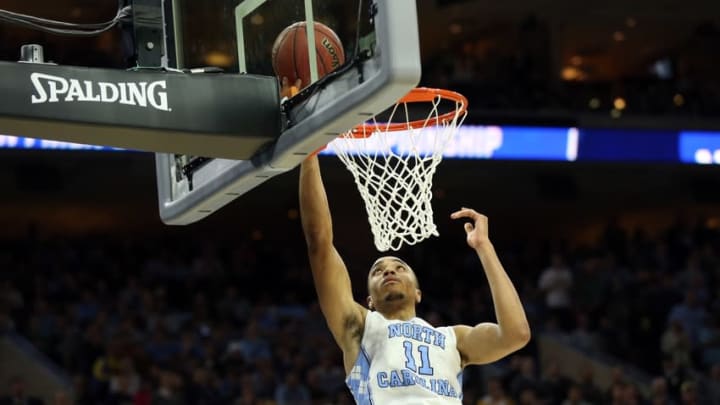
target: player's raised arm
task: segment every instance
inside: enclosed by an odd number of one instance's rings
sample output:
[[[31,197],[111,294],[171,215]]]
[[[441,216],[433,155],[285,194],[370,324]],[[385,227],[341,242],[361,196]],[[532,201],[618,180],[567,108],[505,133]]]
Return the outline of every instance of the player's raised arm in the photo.
[[[530,339],[530,330],[521,301],[511,281],[505,271],[489,239],[488,232],[488,218],[471,209],[464,208],[450,215],[454,219],[467,218],[473,222],[464,224],[467,235],[467,242],[478,254],[489,283],[498,323],[481,323],[473,327],[461,325],[454,327],[457,337],[457,346],[462,358],[463,365],[476,364],[486,364],[500,359],[525,346]]]
[[[318,158],[314,156],[309,158],[301,165],[299,190],[301,221],[306,240],[313,277],[321,308],[331,332],[344,354],[345,368],[347,372],[356,360],[367,310],[354,301],[349,276],[345,265],[333,244],[333,234],[331,216],[326,194],[320,173]]]

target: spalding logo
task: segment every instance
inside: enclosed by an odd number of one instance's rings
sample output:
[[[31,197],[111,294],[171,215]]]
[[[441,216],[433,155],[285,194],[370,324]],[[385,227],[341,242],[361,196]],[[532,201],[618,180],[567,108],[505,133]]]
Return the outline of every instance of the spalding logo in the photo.
[[[167,84],[165,80],[150,82],[95,82],[87,80],[83,81],[39,73],[32,73],[30,77],[35,90],[31,98],[32,104],[36,104],[79,101],[84,102],[113,103],[146,108],[152,108],[163,111],[171,111],[168,105]]]

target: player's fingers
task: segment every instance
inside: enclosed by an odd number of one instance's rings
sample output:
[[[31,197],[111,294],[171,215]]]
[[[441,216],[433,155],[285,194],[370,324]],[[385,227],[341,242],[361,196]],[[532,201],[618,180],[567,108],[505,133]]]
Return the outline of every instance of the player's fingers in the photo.
[[[283,87],[287,87],[288,85],[288,78],[286,77],[282,77],[281,83]]]
[[[460,218],[466,217],[467,218],[474,218],[477,214],[474,210],[466,208],[463,208],[451,214],[451,218],[455,219]]]
[[[294,86],[299,89],[302,88],[302,81],[299,77],[295,82]]]
[[[468,234],[472,232],[474,228],[473,229],[473,225],[469,223],[465,223],[464,226],[464,230],[465,228],[466,233],[469,233]]]
[[[451,218],[455,219],[464,216],[465,210],[463,209],[459,209],[461,210],[456,211],[451,214]]]

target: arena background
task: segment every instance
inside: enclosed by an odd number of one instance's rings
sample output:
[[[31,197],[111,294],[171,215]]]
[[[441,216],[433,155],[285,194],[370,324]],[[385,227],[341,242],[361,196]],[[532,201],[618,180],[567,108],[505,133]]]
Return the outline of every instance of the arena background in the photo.
[[[681,131],[705,131],[708,151],[720,150],[720,89],[720,3],[709,1],[608,1],[594,5],[566,1],[504,2],[419,0],[425,85],[447,87],[469,96],[471,108],[466,125],[535,128],[580,128],[581,140],[575,161],[535,158],[446,159],[434,179],[434,209],[441,236],[400,252],[417,271],[426,296],[419,313],[438,323],[471,323],[494,319],[483,271],[465,244],[462,228],[448,219],[450,211],[468,205],[490,216],[490,234],[528,312],[534,339],[524,351],[492,365],[466,370],[466,404],[490,404],[489,396],[523,404],[720,404],[720,164],[697,164],[676,151]],[[0,144],[0,278],[0,404],[31,396],[48,404],[301,404],[306,395],[313,404],[349,404],[338,356],[316,306],[297,210],[297,170],[272,179],[201,222],[183,227],[168,227],[159,221],[153,157],[150,153],[114,151],[24,150]],[[321,159],[335,225],[337,245],[352,271],[356,299],[364,299],[365,272],[375,255],[364,208],[348,171],[332,156]],[[0,60],[17,60],[20,44],[43,43],[47,57],[64,64],[124,68],[127,63],[120,30],[85,39],[55,37],[1,23]],[[68,0],[35,3],[1,0],[2,9],[62,20],[101,22],[114,16],[116,2]],[[540,281],[544,274],[565,266],[572,272],[573,284],[559,293],[570,296],[570,305],[549,306]]]

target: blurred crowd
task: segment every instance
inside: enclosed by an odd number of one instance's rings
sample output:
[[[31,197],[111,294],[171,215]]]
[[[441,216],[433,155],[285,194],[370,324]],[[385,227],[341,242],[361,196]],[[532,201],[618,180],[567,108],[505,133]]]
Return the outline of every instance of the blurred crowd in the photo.
[[[121,241],[100,237],[73,240],[28,238],[22,241],[6,241],[0,255],[0,328],[23,335],[71,376],[77,404],[140,405],[176,404],[285,405],[353,403],[344,384],[341,354],[333,342],[317,304],[302,240],[269,240],[256,235],[248,239],[158,240]],[[591,246],[569,246],[562,242],[526,241],[496,242],[498,251],[523,300],[536,339],[526,349],[490,367],[468,367],[464,377],[466,405],[509,404],[718,404],[720,395],[720,233],[700,223],[680,222],[662,234],[650,236],[640,230],[629,232],[611,223],[601,239]],[[417,312],[434,325],[462,323],[471,324],[495,319],[488,287],[476,256],[468,248],[436,238],[407,253],[407,261],[416,268],[425,297]],[[607,356],[617,368],[610,388],[600,389],[590,368],[569,376],[560,373],[560,359],[539,364],[537,340],[541,333],[559,337],[569,346],[590,354]],[[20,377],[10,380],[0,404],[23,403],[18,398],[31,396]],[[363,298],[367,263],[349,261],[358,300]],[[654,378],[644,383],[623,372],[625,367],[636,367]],[[59,392],[54,404],[67,404],[68,393]]]
[[[622,69],[612,66],[615,61],[611,55],[603,55],[601,50],[586,56],[579,52],[572,57],[568,54],[574,50],[562,48],[563,35],[552,31],[547,21],[531,15],[506,32],[496,33],[489,29],[475,29],[480,33],[459,36],[445,48],[426,56],[423,69],[425,86],[448,88],[461,92],[471,100],[471,108],[479,114],[492,112],[492,116],[510,119],[522,112],[544,112],[544,118],[567,119],[576,112],[609,114],[614,108],[623,114],[713,117],[720,113],[720,79],[714,67],[720,59],[716,44],[720,39],[720,26],[714,21],[698,22],[689,35],[677,38],[670,44],[651,37],[651,41],[633,53],[633,68]],[[611,52],[599,44],[595,44],[601,49]]]

